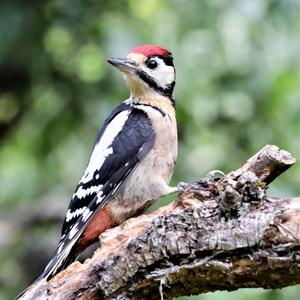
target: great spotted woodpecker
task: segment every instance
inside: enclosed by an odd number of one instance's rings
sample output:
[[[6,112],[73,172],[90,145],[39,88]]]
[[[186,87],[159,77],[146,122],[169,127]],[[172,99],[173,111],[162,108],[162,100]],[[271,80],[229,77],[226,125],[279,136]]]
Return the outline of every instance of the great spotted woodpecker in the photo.
[[[129,98],[112,111],[99,133],[87,167],[73,195],[66,214],[62,229],[62,235],[54,255],[37,281],[44,278],[48,280],[72,263],[84,249],[96,241],[99,235],[107,229],[117,225],[129,218],[141,214],[151,206],[154,201],[164,196],[178,191],[180,187],[172,187],[168,185],[174,169],[177,156],[177,128],[175,114],[175,101],[174,97],[175,77],[175,71],[172,55],[168,50],[154,45],[142,45],[135,48],[128,54],[126,59],[108,59],[108,62],[120,70],[125,78],[131,93]]]

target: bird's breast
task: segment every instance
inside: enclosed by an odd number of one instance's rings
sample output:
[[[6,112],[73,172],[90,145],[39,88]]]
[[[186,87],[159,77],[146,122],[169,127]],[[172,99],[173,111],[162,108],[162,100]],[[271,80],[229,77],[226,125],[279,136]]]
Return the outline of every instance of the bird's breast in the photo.
[[[110,209],[114,212],[118,219],[125,219],[143,212],[156,200],[160,198],[165,194],[172,175],[174,170],[177,156],[177,129],[175,113],[171,114],[167,113],[163,114],[157,110],[149,107],[144,108],[152,122],[152,125],[156,135],[153,147],[132,172],[118,191],[115,196],[109,204]]]

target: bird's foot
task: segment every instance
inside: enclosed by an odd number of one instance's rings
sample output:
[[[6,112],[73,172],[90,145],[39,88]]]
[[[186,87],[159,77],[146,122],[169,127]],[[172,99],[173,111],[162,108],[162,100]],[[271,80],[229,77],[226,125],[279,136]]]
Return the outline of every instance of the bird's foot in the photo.
[[[179,182],[176,187],[177,187],[177,191],[180,192],[182,192],[188,189],[190,185],[189,183],[181,182]]]
[[[176,187],[177,191],[178,192],[182,192],[188,190],[198,190],[202,188],[207,188],[209,184],[212,184],[217,182],[222,179],[225,175],[222,171],[218,170],[213,170],[209,172],[208,173],[205,178],[199,180],[193,181],[190,183],[183,182],[179,182]]]

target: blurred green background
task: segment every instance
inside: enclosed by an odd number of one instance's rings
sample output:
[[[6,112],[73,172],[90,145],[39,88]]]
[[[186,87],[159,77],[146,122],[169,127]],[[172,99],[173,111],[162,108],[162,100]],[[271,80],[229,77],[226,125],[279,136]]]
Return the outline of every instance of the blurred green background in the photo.
[[[179,155],[173,183],[204,177],[209,170],[220,169],[227,172],[240,166],[248,158],[266,144],[276,144],[300,158],[299,59],[299,2],[295,0],[139,0],[119,1],[89,0],[56,0],[48,1],[26,0],[0,1],[0,237],[0,299],[10,299],[38,275],[47,262],[59,238],[61,223],[71,195],[87,163],[97,133],[105,118],[113,108],[128,97],[128,90],[120,74],[105,62],[106,57],[123,57],[133,47],[142,43],[158,44],[172,51],[177,69],[176,97],[179,134]],[[231,293],[221,292],[180,299],[300,300],[300,287],[290,287],[279,291],[253,290],[247,289]],[[300,162],[274,182],[269,189],[269,194],[275,196],[299,196]],[[165,200],[156,205],[162,205],[171,199]]]

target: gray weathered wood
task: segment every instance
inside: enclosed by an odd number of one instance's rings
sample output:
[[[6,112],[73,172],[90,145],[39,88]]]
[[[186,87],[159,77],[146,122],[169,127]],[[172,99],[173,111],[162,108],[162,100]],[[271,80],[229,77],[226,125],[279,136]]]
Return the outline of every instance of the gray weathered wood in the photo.
[[[34,288],[21,299],[163,299],[171,299],[175,296],[195,294],[219,290],[233,290],[243,287],[279,288],[300,283],[300,197],[275,199],[266,196],[266,186],[296,161],[291,154],[274,146],[268,145],[247,161],[243,167],[228,174],[217,183],[204,180],[193,182],[190,188],[180,194],[175,201],[151,214],[130,219],[120,226],[106,231],[101,236],[101,247],[96,251],[91,259],[86,260],[83,264],[76,262],[59,274],[49,282],[43,282]]]

